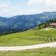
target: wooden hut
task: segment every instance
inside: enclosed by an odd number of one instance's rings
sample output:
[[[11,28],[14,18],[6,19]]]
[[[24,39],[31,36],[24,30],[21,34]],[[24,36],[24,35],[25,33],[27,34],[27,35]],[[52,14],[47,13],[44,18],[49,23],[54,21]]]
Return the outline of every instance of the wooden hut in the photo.
[[[50,23],[49,26],[55,28],[56,28],[56,23]]]

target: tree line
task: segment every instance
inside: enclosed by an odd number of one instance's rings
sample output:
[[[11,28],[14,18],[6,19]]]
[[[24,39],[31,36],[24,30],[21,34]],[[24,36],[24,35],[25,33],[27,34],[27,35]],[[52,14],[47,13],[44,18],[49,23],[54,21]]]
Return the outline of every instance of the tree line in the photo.
[[[49,27],[49,24],[55,22],[56,22],[56,19],[51,19],[38,25],[38,29],[40,29],[44,28]]]

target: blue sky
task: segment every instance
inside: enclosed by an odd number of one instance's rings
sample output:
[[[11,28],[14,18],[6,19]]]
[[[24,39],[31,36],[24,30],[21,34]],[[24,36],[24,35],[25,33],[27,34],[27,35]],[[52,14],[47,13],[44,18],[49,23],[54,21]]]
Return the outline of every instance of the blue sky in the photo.
[[[54,12],[52,11],[56,12],[56,0],[0,0],[0,16],[7,17],[11,17],[17,15],[22,15],[31,14],[35,14],[45,12]]]

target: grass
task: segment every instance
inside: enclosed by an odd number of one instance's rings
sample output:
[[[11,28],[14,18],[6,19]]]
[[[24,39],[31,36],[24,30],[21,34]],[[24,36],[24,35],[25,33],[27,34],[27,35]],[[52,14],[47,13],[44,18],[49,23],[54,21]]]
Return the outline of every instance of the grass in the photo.
[[[39,49],[35,49],[31,50],[19,51],[0,51],[0,56],[56,56],[56,48],[43,48]]]
[[[25,45],[30,45],[43,43],[52,42],[56,41],[56,29],[54,28],[48,28],[48,30],[44,29],[39,29],[41,30],[36,29],[32,29],[24,32],[16,33],[6,35],[0,36],[0,46],[18,46],[22,45],[20,46]]]

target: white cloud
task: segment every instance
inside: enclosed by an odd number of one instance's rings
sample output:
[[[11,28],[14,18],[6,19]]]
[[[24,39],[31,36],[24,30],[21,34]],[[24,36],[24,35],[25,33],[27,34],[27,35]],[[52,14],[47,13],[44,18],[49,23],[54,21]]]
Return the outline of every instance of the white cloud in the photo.
[[[1,2],[0,5],[0,16],[9,17],[17,15],[21,15],[32,14],[39,12],[39,9],[32,9],[28,8],[30,9],[24,9],[26,8],[22,9],[18,8],[20,6],[18,5],[12,4],[9,2]]]
[[[7,17],[13,16],[18,14],[18,9],[17,5],[11,4],[10,1],[4,2],[5,1],[0,1],[0,16]]]
[[[10,10],[11,6],[12,5],[8,2],[6,2],[0,1],[0,16],[6,16],[6,13],[8,15],[9,14],[8,11]]]
[[[23,5],[23,6],[18,4],[14,4],[9,1],[7,1],[5,2],[5,1],[2,1],[2,0],[0,1],[0,16],[5,16],[8,17],[8,16],[23,15],[25,14],[26,15],[26,14],[35,14],[35,13],[40,13],[45,11],[50,11],[51,12],[51,11],[56,11],[56,0],[29,0],[28,3],[26,5]],[[29,8],[27,9],[27,8]],[[22,6],[22,7],[21,6]]]
[[[45,1],[43,0],[29,0],[28,5],[39,4],[41,4]]]
[[[56,11],[56,0],[29,0],[27,4],[31,6],[36,6],[37,9],[40,9],[46,11]]]
[[[29,0],[28,3],[28,5],[39,4],[43,4],[52,5],[56,4],[56,0]]]
[[[20,10],[19,5],[12,4],[8,1],[9,2],[1,2],[0,0],[0,16],[7,17],[9,17],[17,15],[21,15],[32,14],[34,13],[34,10],[32,9],[21,9]]]

